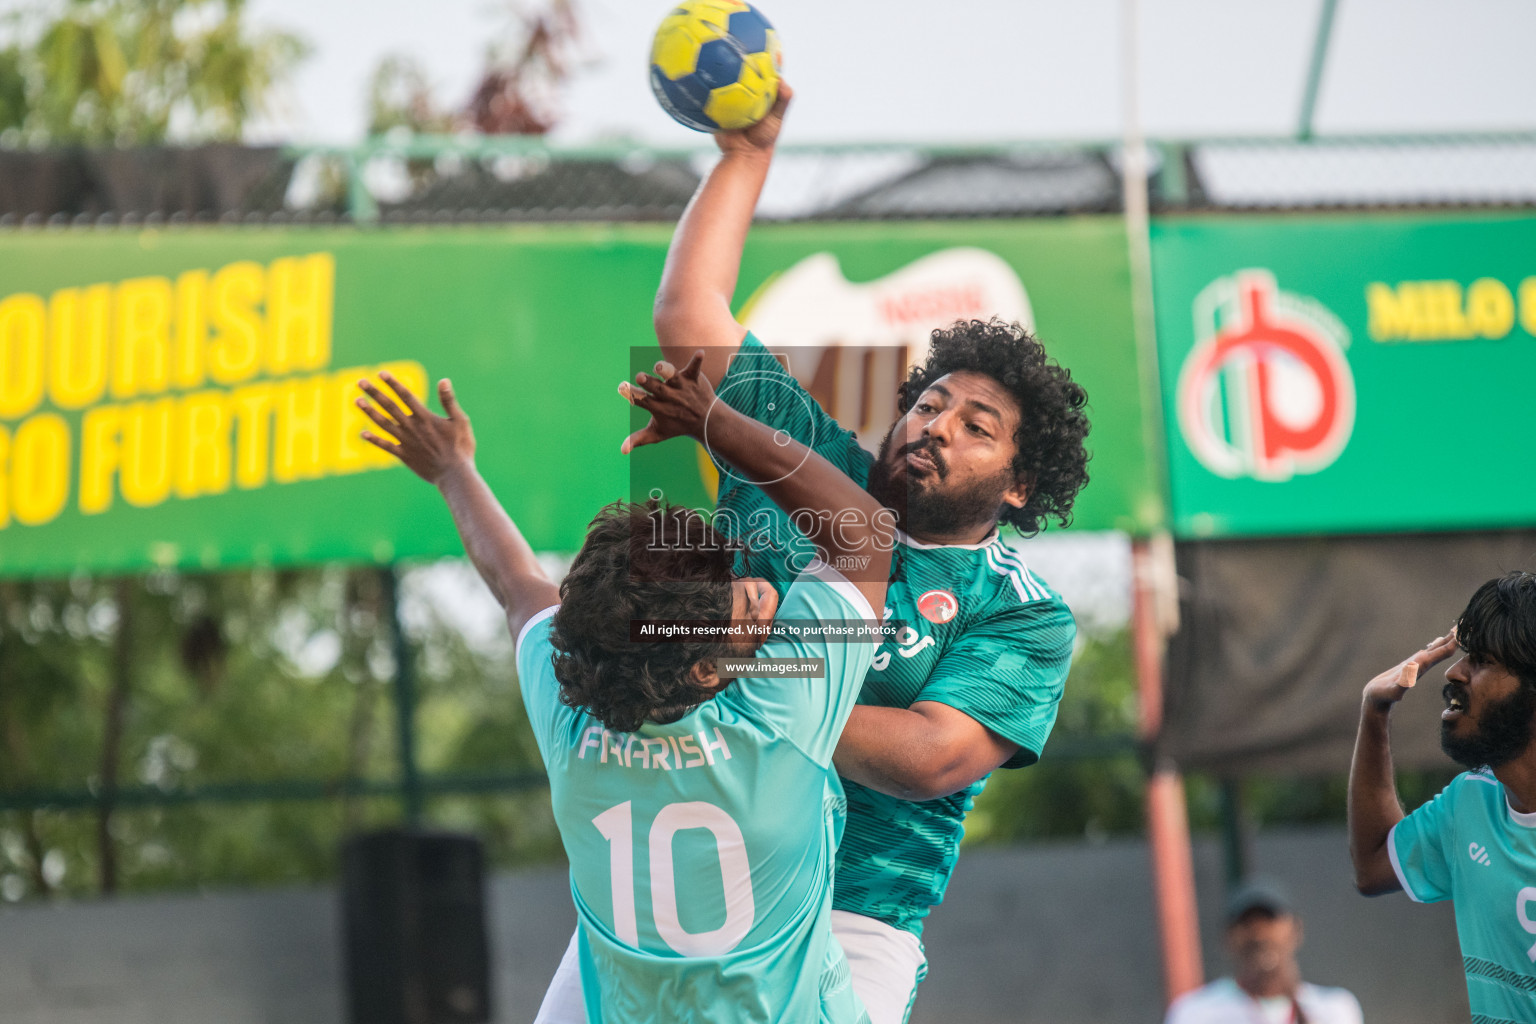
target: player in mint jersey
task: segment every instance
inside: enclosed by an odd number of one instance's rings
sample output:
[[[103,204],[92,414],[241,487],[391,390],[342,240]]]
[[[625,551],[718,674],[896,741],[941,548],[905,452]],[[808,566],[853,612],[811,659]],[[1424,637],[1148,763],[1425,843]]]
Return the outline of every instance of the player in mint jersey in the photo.
[[[657,506],[611,506],[600,513],[558,592],[473,466],[473,434],[446,381],[439,386],[446,417],[435,416],[393,378],[381,374],[394,396],[365,381],[363,408],[383,434],[363,435],[441,489],[474,564],[504,607],[516,636],[520,683],[536,739],[550,776],[552,806],[571,865],[572,892],[579,916],[577,959],[589,1022],[722,1021],[853,1024],[868,1020],[851,987],[848,966],[830,928],[831,857],[843,824],[844,800],[830,757],[873,654],[873,643],[778,635],[744,641],[632,642],[636,619],[732,621],[763,625],[777,619],[875,621],[889,569],[891,516],[832,466],[797,445],[774,443],[773,431],[725,409],[712,415],[710,441],[717,454],[771,482],[763,485],[793,509],[862,514],[861,521],[814,531],[828,558],[862,557],[870,570],[855,583],[814,560],[780,602],[763,581],[732,580],[732,548],[694,511]],[[635,399],[656,417],[650,441],[687,432],[699,437],[712,395],[695,362],[664,383],[647,377]],[[721,679],[719,657],[751,658],[822,658],[825,677]]]
[[[1536,1019],[1536,573],[1513,572],[1480,586],[1451,632],[1366,684],[1351,774],[1349,806],[1350,844],[1357,888],[1368,896],[1402,889],[1416,902],[1453,901],[1473,1024],[1525,1024]],[[1441,746],[1452,759],[1472,769],[1453,780],[1439,795],[1405,816],[1397,797],[1389,743],[1389,715],[1424,671],[1451,656],[1459,646],[1466,654],[1446,671]]]

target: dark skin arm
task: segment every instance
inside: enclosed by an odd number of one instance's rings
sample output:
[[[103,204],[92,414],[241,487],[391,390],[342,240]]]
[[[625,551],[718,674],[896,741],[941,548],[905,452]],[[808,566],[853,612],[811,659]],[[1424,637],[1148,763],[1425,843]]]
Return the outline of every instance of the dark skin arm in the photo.
[[[714,135],[723,156],[705,178],[682,215],[671,242],[653,310],[653,324],[665,359],[674,365],[683,365],[700,346],[707,348],[702,373],[710,381],[723,380],[731,358],[744,338],[745,328],[735,320],[730,306],[736,287],[742,252],[757,202],[767,176],[792,89],[781,83],[778,99],[766,118],[747,129]]]
[[[435,416],[410,390],[385,371],[378,375],[394,395],[365,380],[358,384],[372,402],[359,397],[357,403],[381,433],[365,431],[362,438],[394,456],[425,481],[436,486],[446,502],[471,561],[506,613],[508,626],[515,638],[532,616],[560,602],[558,589],[539,565],[533,551],[478,472],[474,460],[475,442],[469,419],[457,403],[449,380],[439,381],[438,392],[446,416]]]
[[[1020,750],[1019,745],[997,734],[963,712],[940,702],[918,701],[906,709],[865,705],[856,705],[834,754],[834,765],[841,776],[889,796],[916,802],[937,799],[961,791],[1000,767]]]
[[[960,711],[938,702],[922,701],[907,709],[856,706],[834,756],[840,774],[878,791],[909,800],[935,799],[964,789],[1013,757],[1020,748]],[[772,480],[801,463],[807,449],[797,443],[782,444],[775,431],[714,400],[706,378],[681,380],[670,363],[657,363],[655,376],[640,374],[637,388],[625,383],[620,393],[653,415],[651,423],[625,441],[624,451],[684,434],[704,441],[704,418],[708,417],[708,449],[755,480]],[[765,486],[764,491],[785,509],[856,510],[862,519],[886,511],[869,494],[820,456],[814,456],[782,482],[797,491]],[[857,583],[877,610],[883,606],[886,570],[871,567],[857,575],[879,583],[878,597],[865,583]],[[841,537],[810,536],[831,557],[858,549],[836,545],[854,540],[844,530]],[[880,555],[888,567],[888,550]]]
[[[699,441],[716,459],[729,464],[789,514],[829,564],[844,564],[844,556],[869,559],[862,569],[847,575],[875,610],[883,607],[895,534],[895,516],[835,466],[800,443],[718,401],[708,379],[701,373],[706,354],[698,349],[679,372],[667,363],[658,363],[656,375],[638,374],[634,385],[622,382],[619,393],[651,415],[651,422],[625,440],[622,451],[684,435]]]
[[[1412,689],[1421,673],[1451,656],[1457,649],[1454,632],[1438,638],[1402,662],[1372,679],[1363,690],[1360,722],[1350,771],[1348,801],[1349,844],[1356,888],[1364,895],[1379,895],[1402,888],[1391,863],[1387,845],[1390,831],[1405,815],[1397,794],[1391,754],[1389,721],[1391,710]]]

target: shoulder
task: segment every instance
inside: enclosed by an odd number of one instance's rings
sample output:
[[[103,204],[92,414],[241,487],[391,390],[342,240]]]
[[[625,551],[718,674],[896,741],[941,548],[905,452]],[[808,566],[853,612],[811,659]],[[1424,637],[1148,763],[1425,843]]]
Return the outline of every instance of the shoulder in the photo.
[[[1355,1024],[1361,1020],[1361,1010],[1358,1000],[1352,992],[1342,987],[1321,986],[1303,982],[1298,992],[1298,999],[1306,1004],[1309,1009],[1327,1016],[1317,1024]]]
[[[1465,772],[1459,775],[1448,784],[1438,797],[1450,809],[1476,806],[1496,814],[1501,813],[1506,798],[1503,785],[1485,768]]]
[[[1030,569],[1021,552],[996,538],[977,551],[976,581],[980,604],[968,628],[985,627],[1011,635],[1020,645],[1037,650],[1057,649],[1070,652],[1076,633],[1076,622],[1065,601],[1036,573]]]
[[[553,650],[551,639],[554,618],[559,609],[559,605],[552,605],[529,618],[524,624],[515,639],[515,656],[520,672],[526,672],[548,662]]]
[[[1217,1024],[1231,1020],[1233,1007],[1247,1001],[1240,999],[1234,982],[1227,978],[1222,978],[1182,995],[1170,1005],[1165,1024]]]
[[[996,602],[1000,608],[1036,608],[1040,613],[1070,615],[1062,598],[1035,572],[1030,568],[1023,552],[1006,542],[998,535],[978,548],[978,566],[996,597]]]

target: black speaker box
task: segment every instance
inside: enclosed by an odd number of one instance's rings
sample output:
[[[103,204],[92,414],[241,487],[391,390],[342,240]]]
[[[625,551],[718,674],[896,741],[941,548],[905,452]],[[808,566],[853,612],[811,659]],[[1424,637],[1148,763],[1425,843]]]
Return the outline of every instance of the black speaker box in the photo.
[[[406,829],[392,829],[350,837],[343,847],[342,909],[350,1024],[481,1024],[491,1019],[488,942],[484,906],[484,856],[480,841],[469,835]]]

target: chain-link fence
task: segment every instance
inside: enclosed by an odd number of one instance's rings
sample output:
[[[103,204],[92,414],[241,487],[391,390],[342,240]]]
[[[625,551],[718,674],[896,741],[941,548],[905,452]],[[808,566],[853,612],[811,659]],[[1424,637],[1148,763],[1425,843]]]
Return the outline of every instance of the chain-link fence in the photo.
[[[370,222],[389,224],[675,220],[715,156],[713,150],[667,151],[635,147],[559,149],[525,137],[403,137],[378,138],[353,148],[272,149],[219,146],[185,149],[0,151],[0,226],[98,226],[196,222],[232,224]],[[1307,140],[1250,138],[1158,142],[1153,145],[1149,190],[1154,210],[1362,208],[1411,206],[1492,207],[1536,204],[1536,133],[1339,137]],[[780,152],[758,211],[763,220],[1016,217],[1117,211],[1121,208],[1120,149],[1112,143],[1035,143],[958,148],[888,145],[786,147]]]

